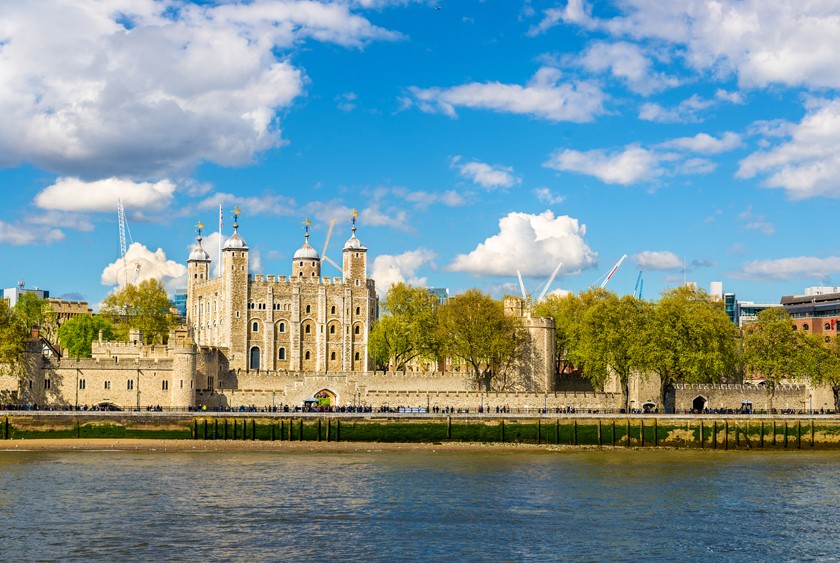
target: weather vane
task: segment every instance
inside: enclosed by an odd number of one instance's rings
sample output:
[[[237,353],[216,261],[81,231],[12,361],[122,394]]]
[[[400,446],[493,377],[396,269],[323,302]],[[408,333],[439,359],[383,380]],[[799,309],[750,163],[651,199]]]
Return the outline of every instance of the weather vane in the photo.
[[[202,234],[202,230],[204,229],[204,225],[203,222],[199,221],[195,226],[199,239],[201,238]]]
[[[235,205],[233,210],[232,211],[234,218],[234,227],[237,228],[238,226],[238,218],[241,212],[238,206],[239,205]]]

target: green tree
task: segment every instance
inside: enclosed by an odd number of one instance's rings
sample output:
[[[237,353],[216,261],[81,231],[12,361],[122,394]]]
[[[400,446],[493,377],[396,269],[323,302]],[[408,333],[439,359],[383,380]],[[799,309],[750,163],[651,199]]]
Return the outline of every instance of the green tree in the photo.
[[[439,350],[436,337],[437,308],[438,304],[437,298],[431,294],[424,288],[399,283],[391,287],[380,304],[383,315],[373,326],[369,339],[369,349],[372,356],[379,366],[391,364],[397,370],[404,370],[407,364],[416,358],[435,358]]]
[[[165,343],[169,330],[175,324],[175,319],[170,310],[170,303],[163,285],[158,280],[151,279],[135,284],[131,284],[123,287],[106,297],[99,312],[115,326],[115,337],[122,339],[127,339],[129,330],[138,329],[143,331],[145,344]]]
[[[79,315],[68,320],[60,327],[58,333],[62,347],[69,351],[70,356],[77,358],[90,356],[92,352],[92,342],[98,338],[100,329],[105,340],[113,340],[114,332],[112,324],[101,316]]]
[[[583,376],[591,382],[596,389],[603,389],[605,383],[613,374],[617,376],[621,385],[625,399],[625,410],[629,408],[629,381],[632,374],[645,368],[644,348],[639,336],[645,332],[649,305],[629,295],[619,298],[612,293],[601,297],[587,308],[582,320],[579,341],[574,355],[578,362],[585,366]]]
[[[22,383],[26,375],[25,362],[26,345],[29,339],[30,331],[22,317],[12,308],[8,306],[6,300],[0,298],[0,374],[17,378],[19,382],[18,394],[6,393],[0,393],[0,404],[19,400],[25,390]]]
[[[817,365],[808,369],[808,375],[813,385],[826,385],[832,388],[834,396],[834,410],[840,409],[840,335],[835,335],[825,347],[814,337],[810,338],[809,348],[811,361]]]
[[[52,308],[48,300],[38,297],[34,292],[26,292],[19,296],[14,308],[16,313],[25,323],[29,329],[36,325],[41,329],[45,336],[50,336],[54,330],[55,318]]]
[[[462,360],[470,366],[475,383],[481,390],[505,390],[507,380],[506,375],[516,362],[524,340],[523,328],[519,319],[505,315],[503,303],[496,300],[476,289],[470,289],[464,293],[450,299],[438,309],[438,337],[444,352],[451,357]]]
[[[667,389],[675,383],[710,383],[737,376],[741,373],[740,332],[726,314],[722,302],[714,301],[704,291],[684,286],[664,292],[659,301],[653,305],[650,316],[645,324],[647,329],[642,336],[643,347],[640,353],[647,368],[660,376],[660,401],[664,404]]]

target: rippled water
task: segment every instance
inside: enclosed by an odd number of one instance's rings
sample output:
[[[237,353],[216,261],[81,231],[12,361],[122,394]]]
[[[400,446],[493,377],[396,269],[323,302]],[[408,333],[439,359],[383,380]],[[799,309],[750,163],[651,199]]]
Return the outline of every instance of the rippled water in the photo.
[[[0,543],[4,560],[177,559],[246,560],[331,559],[416,560],[423,559],[501,560],[606,559],[635,560],[646,558],[749,560],[828,559],[840,555],[840,456],[834,453],[630,451],[606,452],[421,452],[349,453],[228,452],[172,453],[150,452],[0,452]]]

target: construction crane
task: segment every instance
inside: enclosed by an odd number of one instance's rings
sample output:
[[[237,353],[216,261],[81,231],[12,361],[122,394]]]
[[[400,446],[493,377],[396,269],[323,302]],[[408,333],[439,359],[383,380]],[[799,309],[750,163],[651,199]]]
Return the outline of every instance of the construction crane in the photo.
[[[537,289],[542,288],[542,289],[536,301],[539,301],[544,298],[548,290],[562,267],[562,262],[560,262],[543,285],[542,283]],[[525,287],[521,273],[518,269],[517,271],[517,275],[522,298],[527,301],[528,299],[528,294]]]
[[[123,262],[124,284],[128,286],[128,270],[126,258],[127,250],[127,238],[132,244],[133,241],[125,215],[124,208],[120,198],[118,198],[118,218],[121,258]],[[135,262],[135,284],[138,280],[141,267],[139,260]]]
[[[337,219],[333,218],[330,223],[321,255],[321,262],[326,261],[327,262],[339,270],[343,272],[343,270],[338,264],[328,257],[327,257],[326,253],[331,237],[331,235]]]
[[[599,288],[604,288],[614,274],[622,264],[627,257],[625,253],[613,267],[600,284]]]
[[[636,283],[634,288],[633,297],[640,300],[642,299],[643,288],[644,282],[642,275],[642,271],[640,270],[637,278]]]

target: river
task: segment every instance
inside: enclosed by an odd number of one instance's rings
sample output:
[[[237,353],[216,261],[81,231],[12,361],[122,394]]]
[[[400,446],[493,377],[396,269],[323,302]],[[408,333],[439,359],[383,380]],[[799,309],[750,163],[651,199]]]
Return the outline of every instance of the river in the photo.
[[[840,457],[837,453],[807,452],[578,451],[550,452],[489,449],[476,452],[395,451],[343,452],[0,452],[0,543],[4,560],[218,560],[259,561],[300,559],[431,560],[629,560],[673,558],[684,560],[775,560],[835,558],[840,551]]]

